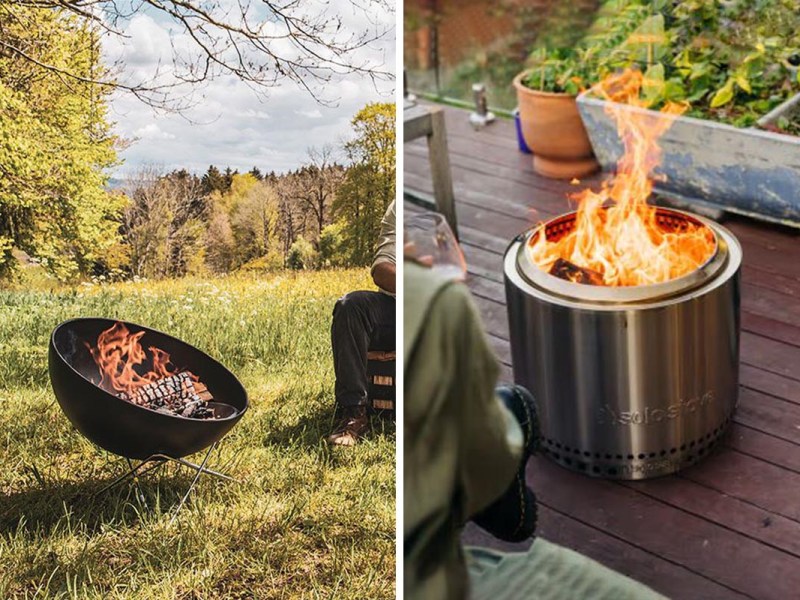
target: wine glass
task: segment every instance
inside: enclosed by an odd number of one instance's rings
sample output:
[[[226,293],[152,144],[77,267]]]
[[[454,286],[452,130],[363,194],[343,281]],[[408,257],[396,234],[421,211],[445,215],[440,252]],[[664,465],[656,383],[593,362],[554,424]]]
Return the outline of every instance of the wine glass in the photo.
[[[443,215],[433,212],[427,212],[405,218],[404,223],[404,231],[405,254],[423,264],[430,266],[432,270],[445,278],[461,281],[465,280],[467,271],[465,259],[456,238]]]

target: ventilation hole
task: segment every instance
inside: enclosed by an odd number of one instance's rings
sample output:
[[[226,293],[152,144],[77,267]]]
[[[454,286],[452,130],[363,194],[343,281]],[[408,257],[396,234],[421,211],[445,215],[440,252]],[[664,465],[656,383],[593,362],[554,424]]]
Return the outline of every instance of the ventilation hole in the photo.
[[[593,466],[592,471],[594,472],[592,473],[598,474],[601,472],[600,468],[597,466]]]
[[[680,446],[680,450],[683,451],[687,450],[686,449],[686,444],[684,444]]]
[[[595,458],[595,459],[599,459],[601,458],[601,454],[598,452],[594,454]]]
[[[563,448],[565,452],[571,452],[571,447],[564,445]]]
[[[606,455],[605,453],[605,458],[606,460],[610,460],[612,459],[612,455],[607,453]],[[621,455],[618,455],[618,458],[622,459]]]
[[[649,458],[654,458],[656,457],[656,453],[654,452],[649,453]]]
[[[638,459],[641,460],[645,458],[645,454],[641,453],[638,455]]]
[[[587,464],[583,462],[579,461],[577,461],[576,465],[578,470],[581,471],[585,471],[587,467]]]
[[[561,443],[556,442],[558,443],[556,443],[556,448],[561,449],[562,447]]]
[[[568,465],[572,465],[572,459],[568,457],[565,457],[564,462]]]
[[[587,451],[584,451],[583,454],[586,457],[591,457],[591,453]]]
[[[633,460],[634,458],[635,457],[631,454],[628,454],[627,457],[628,460]]]
[[[558,453],[552,453],[552,455],[556,460],[560,460],[561,458],[560,454]]]
[[[608,474],[612,476],[616,476],[617,474],[617,469],[615,468],[609,468],[607,472],[608,472]]]
[[[617,460],[623,460],[623,455],[621,454],[617,454],[616,457]],[[628,457],[631,458],[633,457]]]
[[[690,448],[693,448],[694,447],[696,442],[693,440],[692,440],[689,445]]]
[[[573,451],[574,454],[576,455],[580,455],[580,450],[576,448]]]
[[[674,448],[671,448],[669,452],[671,453],[669,454],[675,454],[677,451],[677,449],[673,447]]]
[[[662,457],[666,456],[667,452],[666,450],[661,450],[660,452],[660,456]]]

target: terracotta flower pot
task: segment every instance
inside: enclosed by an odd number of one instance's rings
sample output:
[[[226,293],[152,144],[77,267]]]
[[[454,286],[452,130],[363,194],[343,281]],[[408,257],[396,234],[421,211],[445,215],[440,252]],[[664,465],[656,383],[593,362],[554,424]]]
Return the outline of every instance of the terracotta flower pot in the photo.
[[[554,93],[535,90],[523,85],[522,80],[527,73],[523,72],[513,80],[517,93],[523,137],[527,145],[533,153],[533,167],[535,172],[546,177],[567,179],[586,176],[598,170],[599,165],[594,157],[591,144],[577,108],[575,96],[563,93]]]

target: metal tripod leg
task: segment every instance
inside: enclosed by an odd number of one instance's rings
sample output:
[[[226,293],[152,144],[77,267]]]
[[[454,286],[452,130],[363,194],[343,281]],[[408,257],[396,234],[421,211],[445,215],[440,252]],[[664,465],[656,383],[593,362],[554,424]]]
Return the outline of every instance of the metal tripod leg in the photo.
[[[199,470],[206,474],[228,481],[237,482],[235,478],[191,462],[181,458],[175,458],[162,455],[154,455],[154,458],[157,458],[177,463],[195,470]],[[212,449],[216,446],[216,442],[211,448]]]
[[[156,454],[148,457],[135,466],[129,458],[125,459],[128,465],[128,470],[99,491],[93,495],[97,496],[115,487],[128,480],[132,479],[136,487],[137,497],[142,504],[147,507],[142,490],[139,485],[139,478],[144,475],[155,470],[169,462],[174,462],[197,471],[189,488],[176,508],[172,520],[173,522],[184,505],[198,482],[201,475],[206,474],[228,481],[236,481],[234,478],[206,467],[211,454],[217,446],[217,441],[208,448],[202,461],[199,465],[181,458],[176,458],[161,454]]]
[[[137,476],[141,476],[154,470],[163,465],[165,461],[159,457],[149,457],[134,467],[129,459],[126,460],[130,469],[93,495],[97,496],[119,485],[129,479],[136,479]],[[144,466],[152,462],[156,463],[151,465],[147,468],[143,469]]]
[[[143,492],[139,483],[139,479],[137,474],[134,474],[132,477],[133,482],[137,499],[144,508],[148,510],[148,506]],[[131,471],[135,471],[132,462],[129,458],[125,458],[126,461]]]
[[[201,463],[200,466],[192,465],[196,467],[197,471],[189,488],[176,508],[170,522],[172,523],[177,519],[178,514],[196,485],[202,473],[210,473],[204,468],[212,452],[218,444],[215,442],[208,450]],[[182,461],[176,460],[177,463]],[[216,473],[214,475],[222,475]]]

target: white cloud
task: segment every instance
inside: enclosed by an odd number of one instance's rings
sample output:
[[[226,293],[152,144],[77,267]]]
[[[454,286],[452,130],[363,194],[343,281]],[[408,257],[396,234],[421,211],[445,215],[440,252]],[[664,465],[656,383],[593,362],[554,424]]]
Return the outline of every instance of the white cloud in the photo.
[[[133,136],[140,140],[169,140],[176,139],[176,136],[170,133],[161,130],[157,124],[153,123],[150,123],[134,131]]]
[[[115,93],[111,106],[111,117],[116,123],[116,132],[124,138],[138,138],[133,144],[121,153],[124,163],[115,174],[122,177],[145,164],[160,164],[166,169],[184,168],[201,173],[211,164],[245,171],[256,165],[260,170],[281,172],[297,168],[306,160],[308,147],[330,144],[337,145],[350,136],[350,119],[365,103],[376,101],[393,101],[394,82],[380,82],[376,85],[368,78],[353,75],[335,77],[324,90],[327,98],[335,99],[335,106],[321,105],[297,85],[289,81],[269,90],[266,99],[258,97],[252,89],[232,76],[221,77],[198,89],[195,97],[196,105],[182,115],[158,113],[125,92]],[[131,82],[148,80],[158,70],[163,81],[172,76],[172,46],[186,49],[188,43],[185,37],[169,32],[175,25],[163,19],[157,21],[145,13],[131,19],[124,29],[129,38],[108,38],[103,51],[109,61],[120,60],[123,66],[122,79]],[[386,70],[394,71],[395,49],[393,35],[388,36],[371,47],[359,49],[361,59],[384,63]],[[377,16],[354,10],[348,0],[335,0],[334,5],[342,10],[345,27],[355,29],[373,26]],[[379,15],[383,27],[393,24],[394,14]]]
[[[295,114],[311,119],[319,119],[323,117],[322,113],[320,112],[319,108],[315,108],[311,110],[295,110]]]

